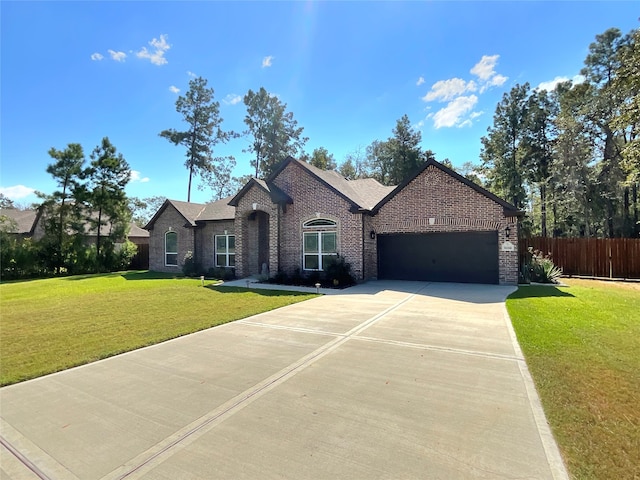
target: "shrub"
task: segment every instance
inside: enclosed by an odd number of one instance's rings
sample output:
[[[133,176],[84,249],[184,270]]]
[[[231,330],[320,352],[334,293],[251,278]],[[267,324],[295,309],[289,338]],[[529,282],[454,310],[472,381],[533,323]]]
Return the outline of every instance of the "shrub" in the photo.
[[[191,277],[196,275],[197,270],[197,266],[192,251],[187,251],[183,258],[183,263],[182,270],[185,276]]]
[[[337,255],[337,256],[328,260],[325,270],[325,278],[330,284],[330,286],[338,286],[343,287],[352,285],[356,283],[351,271],[351,265],[345,261],[344,257]]]
[[[553,263],[551,253],[545,254],[539,250],[535,250],[529,246],[526,259],[521,269],[520,278],[527,283],[531,282],[542,283],[559,283],[559,279],[562,275],[563,271]]]

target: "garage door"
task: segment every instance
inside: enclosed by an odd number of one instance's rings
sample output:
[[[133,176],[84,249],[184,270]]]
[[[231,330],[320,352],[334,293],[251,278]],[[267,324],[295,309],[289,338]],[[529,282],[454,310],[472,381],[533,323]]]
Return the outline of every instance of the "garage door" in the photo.
[[[499,279],[498,272],[498,233],[494,232],[441,233],[378,235],[378,278],[385,279],[497,284]]]

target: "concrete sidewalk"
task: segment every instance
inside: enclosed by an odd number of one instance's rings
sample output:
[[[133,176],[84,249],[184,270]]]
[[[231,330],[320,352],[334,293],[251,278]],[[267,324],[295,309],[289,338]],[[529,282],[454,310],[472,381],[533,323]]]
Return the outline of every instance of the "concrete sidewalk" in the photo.
[[[503,301],[513,287],[407,282],[371,282],[329,295],[74,369],[1,389],[0,478],[83,479],[266,479],[273,478],[319,479],[510,478],[563,479],[568,478],[509,323]]]

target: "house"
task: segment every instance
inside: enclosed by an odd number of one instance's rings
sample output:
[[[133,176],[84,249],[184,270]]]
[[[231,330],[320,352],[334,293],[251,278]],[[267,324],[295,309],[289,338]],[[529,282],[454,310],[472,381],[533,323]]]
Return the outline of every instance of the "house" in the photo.
[[[373,179],[347,180],[334,171],[324,171],[289,157],[266,180],[252,179],[234,196],[207,205],[166,200],[145,228],[150,231],[150,270],[179,273],[188,250],[203,270],[211,268],[233,268],[238,278],[260,274],[266,269],[269,274],[322,271],[328,260],[340,255],[349,263],[357,280],[388,279],[514,284],[518,281],[517,220],[523,212],[436,161],[430,160],[400,185],[393,187],[384,186]]]
[[[33,209],[22,210],[14,208],[4,208],[0,210],[0,220],[8,233],[12,234],[21,239],[32,237],[37,211]]]
[[[9,229],[9,233],[14,234],[21,238],[33,238],[33,240],[39,240],[45,236],[44,221],[42,210],[38,209],[32,209],[20,210],[12,208],[6,209],[0,209],[0,216],[4,216]],[[135,224],[131,222],[127,238],[139,247],[143,247],[149,243],[149,232],[141,228]],[[88,244],[96,244],[97,235],[95,230],[86,223],[84,235]],[[108,223],[101,226],[101,235],[108,236],[112,226]],[[96,214],[92,215],[97,218]]]

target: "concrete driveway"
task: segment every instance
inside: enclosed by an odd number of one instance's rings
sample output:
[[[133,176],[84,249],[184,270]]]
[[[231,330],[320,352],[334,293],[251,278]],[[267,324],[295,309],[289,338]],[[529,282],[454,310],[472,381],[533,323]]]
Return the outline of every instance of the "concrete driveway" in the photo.
[[[514,287],[381,281],[373,282],[119,356],[0,390],[0,471],[3,479],[350,479],[435,479],[500,478],[563,479],[567,476],[509,322],[503,302]]]

